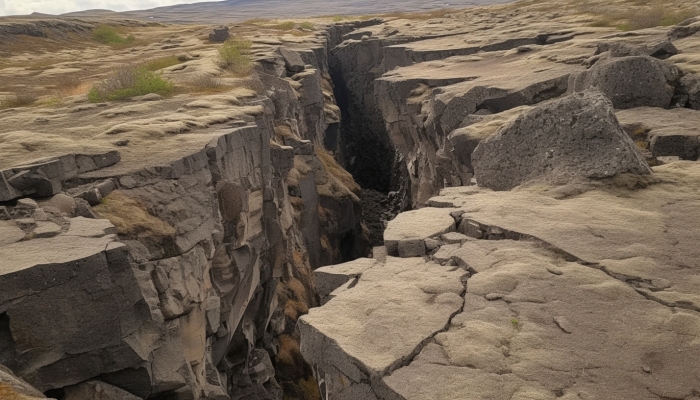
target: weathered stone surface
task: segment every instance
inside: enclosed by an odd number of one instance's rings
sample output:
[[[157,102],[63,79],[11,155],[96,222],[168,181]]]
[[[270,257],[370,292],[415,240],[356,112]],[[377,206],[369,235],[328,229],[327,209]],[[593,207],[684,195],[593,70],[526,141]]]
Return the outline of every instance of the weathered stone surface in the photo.
[[[390,255],[399,255],[402,257],[415,257],[425,254],[425,239],[455,230],[455,222],[450,214],[454,209],[437,208],[427,207],[422,209],[406,212],[398,215],[394,220],[390,221],[384,233],[384,239],[387,250]]]
[[[292,73],[297,73],[301,72],[305,70],[305,64],[299,53],[284,47],[280,47],[279,51],[285,63],[286,69]]]
[[[376,265],[378,261],[374,259],[365,258],[361,258],[350,262],[329,266],[319,268],[313,271],[316,283],[317,292],[321,298],[323,304],[335,296],[332,294],[335,290],[349,282],[356,282],[361,276],[363,272]]]
[[[648,107],[641,107],[632,109],[616,111],[616,115],[624,129],[632,134],[638,133],[635,139],[646,142],[653,157],[676,156],[684,160],[697,160],[700,155],[700,112],[688,108],[663,109]]]
[[[140,398],[128,392],[103,382],[95,381],[80,383],[79,385],[68,387],[65,389],[66,395],[64,400],[135,400],[139,400]]]
[[[461,278],[465,271],[454,271],[419,258],[403,259],[389,257],[385,264],[376,266],[365,271],[356,286],[339,294],[334,300],[319,308],[312,309],[309,314],[300,319],[301,343],[302,355],[322,373],[328,374],[327,384],[339,385],[326,388],[331,393],[380,377],[401,365],[404,359],[409,359],[425,338],[444,328],[453,314],[460,310],[463,302],[459,295],[463,290]],[[346,380],[344,384],[339,380],[342,375]],[[404,318],[410,314],[412,318]]]
[[[0,395],[3,399],[14,400],[29,400],[46,399],[46,397],[39,391],[20,378],[14,375],[9,369],[2,365],[0,365]]]
[[[645,106],[654,107],[669,107],[674,93],[673,83],[679,78],[679,72],[675,66],[648,56],[628,56],[630,57],[612,58],[596,63],[591,69],[571,77],[569,83],[569,93],[578,92],[594,87],[598,89],[610,99],[616,109],[622,109]]]
[[[538,179],[561,183],[577,178],[600,179],[623,173],[646,174],[651,172],[632,140],[620,128],[609,101],[598,92],[586,92],[569,96],[524,113],[508,126],[479,144],[472,155],[476,178],[479,185],[497,190],[509,190],[527,181]]]
[[[13,221],[0,221],[0,246],[2,246],[20,241],[26,236],[25,232]]]

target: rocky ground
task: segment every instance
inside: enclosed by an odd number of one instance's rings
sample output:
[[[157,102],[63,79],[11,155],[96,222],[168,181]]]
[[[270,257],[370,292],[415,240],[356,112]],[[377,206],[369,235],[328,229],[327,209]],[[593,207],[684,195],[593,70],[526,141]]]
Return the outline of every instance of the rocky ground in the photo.
[[[212,27],[167,25],[114,18],[109,22],[136,40],[124,46],[97,45],[89,36],[104,19],[12,19],[0,21],[2,99],[29,101],[0,111],[0,365],[0,397],[76,399],[92,398],[205,399],[698,399],[700,395],[700,295],[697,283],[700,194],[700,66],[698,3],[662,1],[541,1],[428,14],[387,16],[351,21],[251,21],[230,26],[230,33],[251,41],[251,73],[227,70],[207,35]],[[156,70],[176,86],[167,96],[149,94],[121,101],[90,102],[86,93],[121,64],[166,60],[171,64]]]

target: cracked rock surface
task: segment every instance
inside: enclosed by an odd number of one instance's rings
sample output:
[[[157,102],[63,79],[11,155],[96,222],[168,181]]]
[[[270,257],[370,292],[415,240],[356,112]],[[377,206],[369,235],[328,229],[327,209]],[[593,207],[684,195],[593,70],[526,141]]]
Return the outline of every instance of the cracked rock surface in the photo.
[[[700,218],[700,201],[695,194],[700,187],[700,163],[678,162],[654,168],[654,180],[642,189],[628,181],[646,179],[642,176],[625,176],[603,181],[557,186],[528,186],[502,193],[476,187],[449,188],[429,201],[433,206],[407,213],[415,218],[440,211],[453,216],[458,227],[471,226],[466,240],[452,244],[436,233],[424,245],[440,245],[422,257],[394,258],[363,271],[356,285],[302,319],[302,353],[315,365],[331,396],[362,387],[381,399],[695,399],[700,390],[700,322],[697,229],[694,225]],[[423,314],[436,306],[405,288],[404,277],[413,269],[448,268],[456,285],[460,275],[467,276],[466,291],[461,293],[464,308],[441,319],[448,321],[443,328],[424,329]],[[412,285],[425,285],[438,279],[433,272],[429,281],[419,277]],[[411,353],[417,341],[422,345]]]

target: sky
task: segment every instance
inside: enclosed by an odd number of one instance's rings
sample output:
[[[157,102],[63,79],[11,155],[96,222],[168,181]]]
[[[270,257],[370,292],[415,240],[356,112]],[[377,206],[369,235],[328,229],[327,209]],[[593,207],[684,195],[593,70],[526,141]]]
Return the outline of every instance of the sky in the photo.
[[[0,16],[13,15],[23,15],[38,12],[48,14],[60,14],[69,12],[86,10],[91,9],[106,9],[116,11],[139,10],[148,9],[163,6],[168,6],[178,4],[212,1],[213,0],[0,0]]]

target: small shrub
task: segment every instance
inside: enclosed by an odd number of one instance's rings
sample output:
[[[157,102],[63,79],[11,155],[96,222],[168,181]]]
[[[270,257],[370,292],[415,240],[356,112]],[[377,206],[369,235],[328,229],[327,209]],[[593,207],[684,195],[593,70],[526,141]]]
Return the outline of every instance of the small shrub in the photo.
[[[157,71],[171,66],[176,65],[181,63],[177,56],[166,56],[168,57],[163,57],[147,61],[144,67],[150,71]]]
[[[21,107],[29,106],[36,102],[37,97],[31,94],[27,93],[17,93],[8,98],[0,101],[0,109],[16,108]]]
[[[107,101],[122,100],[137,96],[153,93],[164,95],[172,94],[173,88],[173,84],[165,79],[160,75],[143,67],[126,66],[115,70],[112,74],[103,81],[95,85],[88,93],[88,99],[92,102],[100,102]]]
[[[316,150],[316,155],[323,165],[326,171],[337,179],[349,190],[358,196],[361,194],[361,188],[354,180],[351,174],[341,167],[330,153],[322,149],[318,148]]]
[[[283,30],[285,31],[294,29],[295,27],[295,23],[290,21],[286,21],[288,22],[283,22],[273,26],[272,29]]]
[[[189,79],[187,85],[192,91],[199,92],[215,92],[223,90],[221,89],[226,89],[221,79],[207,74],[198,74]]]
[[[219,54],[223,62],[223,68],[227,69],[239,75],[247,75],[252,68],[252,62],[250,58],[250,49],[253,44],[249,41],[234,37],[227,40],[219,49]]]
[[[302,22],[299,27],[302,29],[312,30],[315,29],[315,25],[313,23],[309,22]]]
[[[115,28],[107,25],[101,25],[94,30],[92,35],[93,39],[101,43],[110,45],[115,44],[117,45],[122,44],[128,44],[134,42],[135,38],[132,34],[125,37],[119,35]]]

